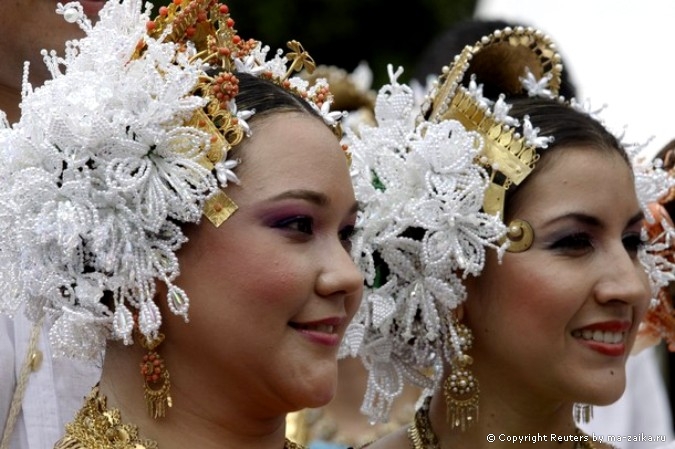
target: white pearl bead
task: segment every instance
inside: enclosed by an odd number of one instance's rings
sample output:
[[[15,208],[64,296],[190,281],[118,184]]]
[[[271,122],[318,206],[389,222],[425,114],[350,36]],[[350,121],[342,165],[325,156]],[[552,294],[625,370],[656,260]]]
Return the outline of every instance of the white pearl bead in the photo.
[[[73,7],[66,9],[63,15],[65,20],[70,23],[74,23],[80,18],[80,14],[78,10]]]

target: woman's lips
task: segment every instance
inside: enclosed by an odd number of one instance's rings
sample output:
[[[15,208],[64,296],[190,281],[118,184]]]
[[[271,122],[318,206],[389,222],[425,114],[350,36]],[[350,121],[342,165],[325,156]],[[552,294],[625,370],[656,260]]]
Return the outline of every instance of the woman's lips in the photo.
[[[311,341],[326,346],[337,346],[340,342],[339,328],[343,320],[340,318],[330,318],[316,321],[299,323],[294,321],[289,325]]]
[[[631,325],[630,321],[612,321],[610,322],[597,323],[572,331],[572,336],[579,341],[585,346],[601,354],[611,356],[623,356],[626,351],[626,341]]]
[[[624,341],[626,336],[626,332],[617,332],[597,330],[583,329],[585,330],[576,330],[571,333],[576,338],[603,343],[613,344],[618,343]]]

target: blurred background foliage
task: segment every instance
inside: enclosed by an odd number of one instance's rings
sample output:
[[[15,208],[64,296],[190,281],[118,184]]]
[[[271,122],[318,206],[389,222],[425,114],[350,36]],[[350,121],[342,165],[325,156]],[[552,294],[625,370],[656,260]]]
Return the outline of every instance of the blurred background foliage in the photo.
[[[388,80],[386,67],[388,63],[406,68],[400,81],[408,81],[418,57],[434,37],[457,22],[472,17],[477,0],[416,0],[396,7],[392,1],[374,0],[225,0],[235,21],[235,28],[243,39],[255,38],[270,46],[273,51],[279,48],[286,50],[286,42],[292,39],[298,40],[319,65],[334,65],[351,72],[362,61],[366,61],[373,72],[374,79],[373,87],[377,88]],[[167,4],[171,0],[157,0],[156,5]]]

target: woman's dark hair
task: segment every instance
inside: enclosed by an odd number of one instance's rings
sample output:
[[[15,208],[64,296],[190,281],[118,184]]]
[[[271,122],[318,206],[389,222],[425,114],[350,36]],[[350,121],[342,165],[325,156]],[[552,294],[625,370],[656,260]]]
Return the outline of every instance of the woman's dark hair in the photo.
[[[537,162],[534,170],[530,176],[518,186],[513,185],[507,190],[506,197],[505,213],[508,213],[508,205],[522,186],[527,184],[528,180],[561,155],[561,149],[572,147],[580,147],[587,148],[591,151],[599,151],[619,154],[629,167],[632,165],[625,149],[617,138],[601,123],[586,113],[576,110],[568,104],[551,99],[539,97],[514,97],[507,100],[512,106],[508,114],[522,121],[526,115],[534,127],[539,128],[538,136],[553,136],[553,141],[549,143],[547,148],[539,150],[540,158]]]
[[[288,90],[269,80],[246,73],[236,73],[239,83],[239,92],[235,99],[238,110],[255,110],[255,114],[252,116],[251,120],[263,117],[271,113],[281,111],[288,111],[305,112],[318,118],[321,118],[319,113],[305,100]]]
[[[318,111],[304,99],[288,90],[269,80],[246,73],[236,73],[239,83],[239,92],[235,98],[236,104],[238,110],[254,110],[254,113],[248,121],[252,123],[272,114],[289,112],[304,113],[317,118],[319,120],[323,120]],[[229,157],[236,157],[240,146],[245,143],[246,138],[242,143],[232,148]]]

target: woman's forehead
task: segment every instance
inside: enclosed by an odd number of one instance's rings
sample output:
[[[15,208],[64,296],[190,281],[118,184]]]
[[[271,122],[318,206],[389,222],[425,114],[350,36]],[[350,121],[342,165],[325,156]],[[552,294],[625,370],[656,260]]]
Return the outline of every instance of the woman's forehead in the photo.
[[[512,216],[534,207],[540,211],[544,206],[549,210],[561,210],[567,208],[597,206],[604,205],[612,210],[622,205],[629,209],[639,209],[632,170],[619,153],[582,147],[571,147],[562,150],[540,167],[537,167],[529,179],[521,186],[507,207],[507,215]]]

